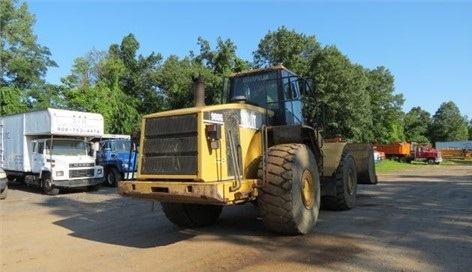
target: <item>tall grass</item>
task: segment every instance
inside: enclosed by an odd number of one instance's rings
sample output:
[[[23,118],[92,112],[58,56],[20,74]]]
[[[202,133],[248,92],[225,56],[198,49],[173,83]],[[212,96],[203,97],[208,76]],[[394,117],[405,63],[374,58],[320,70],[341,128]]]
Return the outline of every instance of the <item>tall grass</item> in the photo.
[[[384,160],[376,164],[376,170],[377,174],[387,173],[392,172],[400,171],[404,169],[414,168],[421,167],[432,167],[429,165],[424,162],[418,162],[414,161],[411,163],[401,163],[396,161],[390,160]],[[468,165],[472,166],[472,160],[456,159],[447,159],[449,160],[444,160],[437,166],[444,167],[458,165]]]
[[[376,170],[377,174],[400,171],[404,169],[419,167],[421,167],[422,166],[414,162],[410,163],[403,163],[392,160],[383,160],[380,162],[376,164]],[[427,164],[423,163],[421,163],[425,165]]]

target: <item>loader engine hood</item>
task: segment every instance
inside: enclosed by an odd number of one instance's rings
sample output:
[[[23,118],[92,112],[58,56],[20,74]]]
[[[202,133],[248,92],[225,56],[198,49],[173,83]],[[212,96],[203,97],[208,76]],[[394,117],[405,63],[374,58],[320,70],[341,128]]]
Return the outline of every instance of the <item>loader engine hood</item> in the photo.
[[[201,181],[229,179],[235,175],[235,171],[232,160],[241,154],[231,155],[240,152],[239,150],[248,150],[248,146],[253,144],[255,134],[265,124],[270,124],[273,112],[263,108],[244,103],[230,103],[230,104],[189,108],[148,115],[143,118],[141,137],[138,176],[144,179],[189,179],[197,181]],[[209,167],[215,168],[212,170],[203,171]],[[234,152],[230,151],[232,144]],[[254,150],[255,155],[260,151]]]

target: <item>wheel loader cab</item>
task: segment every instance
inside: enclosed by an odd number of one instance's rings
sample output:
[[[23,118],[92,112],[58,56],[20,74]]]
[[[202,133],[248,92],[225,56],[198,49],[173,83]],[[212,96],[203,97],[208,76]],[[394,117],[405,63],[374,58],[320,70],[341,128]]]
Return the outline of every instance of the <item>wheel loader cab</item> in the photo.
[[[225,85],[226,102],[242,102],[258,106],[274,112],[274,125],[288,125],[303,124],[301,91],[311,88],[306,81],[302,80],[292,72],[282,66],[276,66],[270,68],[247,72],[234,74],[228,80]]]

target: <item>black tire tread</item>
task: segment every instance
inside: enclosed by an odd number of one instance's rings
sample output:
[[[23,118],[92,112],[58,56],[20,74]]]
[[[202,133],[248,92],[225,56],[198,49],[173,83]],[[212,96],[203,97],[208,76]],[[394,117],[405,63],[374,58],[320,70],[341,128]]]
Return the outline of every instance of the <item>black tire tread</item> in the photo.
[[[300,144],[284,144],[271,147],[268,151],[268,157],[267,166],[268,174],[267,178],[268,182],[263,183],[262,163],[259,168],[258,173],[259,184],[263,184],[260,189],[261,191],[257,200],[260,214],[263,219],[265,226],[269,229],[276,232],[286,234],[296,234],[305,233],[297,225],[293,213],[292,185],[294,161],[297,153],[304,145]]]
[[[335,173],[336,191],[336,196],[327,196],[323,197],[323,204],[322,202],[323,207],[332,210],[337,210],[339,211],[344,210],[348,210],[352,208],[352,205],[350,205],[346,198],[346,195],[343,177],[344,173],[343,171],[344,165],[350,161],[354,164],[354,160],[352,156],[349,152],[344,151],[341,157],[340,163]],[[355,172],[355,164],[353,169]],[[358,175],[353,175],[356,177]],[[357,192],[357,187],[356,190]]]
[[[375,161],[374,159],[373,148],[371,148],[367,162],[368,163],[367,170],[362,173],[359,174],[358,179],[358,184],[377,184],[378,182],[378,178],[376,174],[375,167]]]
[[[120,182],[121,180],[121,175],[119,171],[115,168],[111,168],[106,171],[105,181],[106,185],[112,187],[116,187],[119,181]],[[114,182],[113,180],[110,184],[108,176],[111,175],[115,176],[114,177]]]
[[[0,193],[0,200],[3,200],[7,198],[8,190],[8,185],[7,185],[4,190]]]
[[[45,175],[47,176],[43,176],[43,181],[42,185],[44,193],[47,195],[52,195],[50,196],[58,195],[60,190],[59,189],[59,188],[52,186],[50,187],[46,186],[46,180],[51,179],[50,174]]]
[[[180,227],[200,227],[210,225],[216,222],[220,215],[222,210],[222,206],[214,205],[190,204],[185,203],[181,203],[161,202],[162,209],[169,221]]]

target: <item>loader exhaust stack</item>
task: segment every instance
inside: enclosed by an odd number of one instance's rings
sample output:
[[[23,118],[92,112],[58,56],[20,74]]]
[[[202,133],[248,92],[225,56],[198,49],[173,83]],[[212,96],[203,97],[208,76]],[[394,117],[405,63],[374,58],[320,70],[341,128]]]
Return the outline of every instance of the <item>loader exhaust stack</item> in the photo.
[[[204,103],[205,95],[205,87],[204,85],[202,76],[198,76],[193,78],[194,86],[194,99],[195,107],[200,107],[205,106],[205,101]]]

